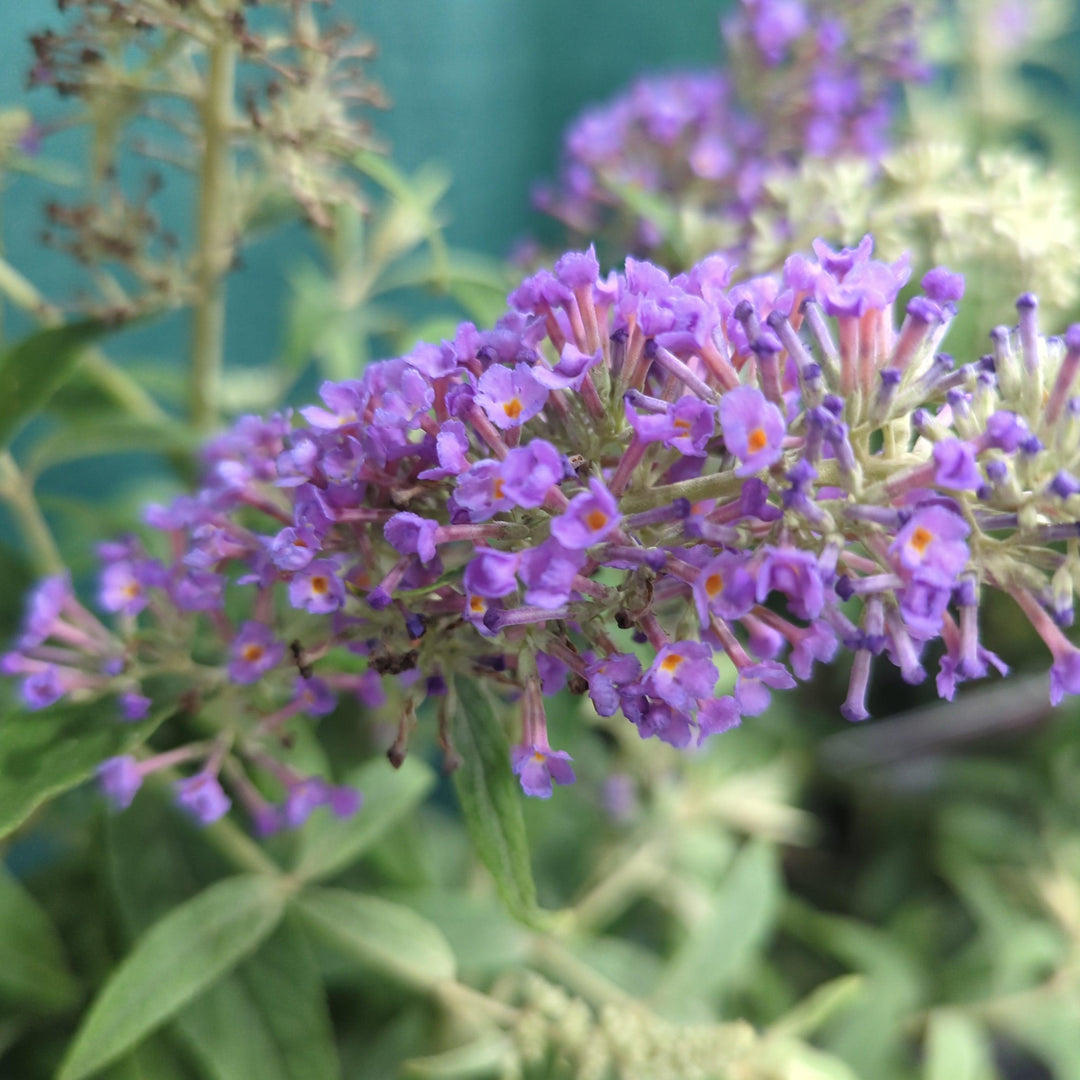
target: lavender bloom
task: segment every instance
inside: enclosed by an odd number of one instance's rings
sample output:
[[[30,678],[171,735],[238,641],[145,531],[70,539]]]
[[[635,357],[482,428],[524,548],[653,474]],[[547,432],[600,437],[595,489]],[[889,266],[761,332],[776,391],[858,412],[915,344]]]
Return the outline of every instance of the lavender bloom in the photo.
[[[146,718],[153,704],[153,699],[135,692],[125,692],[120,698],[121,717],[125,722],[136,722]]]
[[[523,550],[520,558],[519,575],[526,588],[524,597],[526,603],[554,610],[568,602],[572,591],[574,578],[586,562],[584,552],[564,547],[556,538],[551,538],[536,548]]]
[[[512,770],[519,777],[524,794],[546,800],[553,794],[553,784],[566,785],[574,783],[576,779],[569,754],[564,751],[554,751],[545,746],[514,746],[511,751]]]
[[[563,479],[565,472],[562,456],[552,444],[542,439],[535,439],[525,446],[513,449],[502,464],[499,476],[499,496],[522,508],[535,509],[542,505],[552,487]]]
[[[772,465],[780,459],[785,428],[784,419],[779,409],[765,398],[761,391],[748,387],[739,387],[724,394],[720,404],[720,421],[726,447],[741,463],[735,474],[739,476],[749,476]]]
[[[572,498],[563,515],[553,520],[551,527],[552,536],[565,548],[579,550],[590,547],[607,538],[619,526],[620,516],[617,503],[601,480],[593,478],[589,483],[589,493],[583,492]]]
[[[337,567],[329,560],[315,560],[302,571],[294,575],[289,585],[289,600],[293,607],[302,608],[313,614],[328,614],[341,608],[345,600],[345,591],[343,583],[337,575]]]
[[[201,772],[193,776],[176,782],[174,789],[177,804],[199,824],[208,825],[218,820],[228,812],[232,803],[223,790],[216,776],[207,772]]]
[[[284,646],[276,640],[270,627],[258,622],[249,621],[244,624],[233,643],[228,671],[229,677],[234,683],[249,684],[256,682],[280,663],[284,654]]]
[[[536,380],[529,365],[522,363],[512,369],[501,365],[496,365],[487,369],[479,380],[476,399],[493,425],[503,429],[519,427],[537,415],[544,406],[548,396],[548,390]]]
[[[288,772],[280,810],[253,796],[244,769],[273,772],[284,726],[326,714],[342,694],[379,709],[397,700],[398,759],[425,694],[449,702],[454,678],[490,678],[522,711],[514,765],[527,793],[544,796],[573,776],[567,756],[547,744],[543,696],[586,690],[599,716],[621,716],[642,735],[687,748],[761,713],[779,692],[846,651],[853,654],[849,690],[837,713],[861,721],[873,666],[892,662],[912,683],[925,677],[923,658],[945,644],[936,684],[947,699],[961,682],[1008,670],[978,639],[980,595],[990,588],[1008,594],[1048,646],[1053,700],[1080,690],[1080,652],[1063,634],[1072,617],[1079,525],[1075,463],[1080,327],[1059,338],[1042,338],[1025,297],[1018,331],[996,330],[994,365],[942,362],[940,327],[911,334],[908,314],[898,329],[894,295],[905,264],[882,266],[868,242],[788,260],[783,274],[730,288],[726,263],[713,259],[676,278],[643,261],[590,283],[592,255],[565,260],[558,274],[538,274],[514,293],[516,305],[490,332],[464,326],[451,342],[366,368],[362,378],[322,389],[323,403],[296,420],[244,421],[210,447],[203,489],[147,516],[171,558],[154,564],[134,540],[112,543],[101,554],[117,585],[105,606],[130,617],[130,581],[153,596],[143,615],[100,622],[55,578],[34,596],[21,639],[0,667],[21,681],[28,705],[117,694],[126,716],[145,714],[144,673],[174,659],[202,700],[220,694],[226,664],[229,737],[170,748],[163,757],[194,765],[177,798],[199,820],[212,821],[229,807],[216,776],[225,775],[258,828],[300,822],[318,805],[345,812],[357,796]],[[575,352],[591,359],[585,380],[550,393],[528,373]],[[961,285],[945,270],[928,277],[926,303],[952,305]],[[521,406],[513,424],[492,419],[516,395]],[[732,695],[716,695],[723,677],[736,679]]]
[[[97,773],[98,782],[102,793],[116,809],[125,809],[129,807],[142,784],[142,776],[136,759],[129,755],[107,758],[98,766]]]

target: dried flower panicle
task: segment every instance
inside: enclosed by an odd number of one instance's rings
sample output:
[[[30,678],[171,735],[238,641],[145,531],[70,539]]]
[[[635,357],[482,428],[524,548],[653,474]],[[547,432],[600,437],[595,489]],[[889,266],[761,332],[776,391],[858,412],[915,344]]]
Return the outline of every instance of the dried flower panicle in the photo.
[[[347,28],[315,17],[320,0],[270,1],[230,8],[200,0],[153,2],[147,0],[61,0],[69,21],[62,30],[49,29],[30,36],[35,59],[28,82],[79,102],[81,113],[63,123],[85,123],[92,132],[90,198],[75,205],[50,204],[47,242],[97,269],[97,292],[109,308],[127,311],[189,302],[200,292],[198,254],[185,252],[151,211],[145,197],[130,198],[121,182],[123,152],[132,150],[154,163],[150,194],[177,168],[226,189],[228,230],[216,238],[215,274],[228,270],[242,235],[260,221],[279,215],[291,203],[315,227],[330,228],[337,207],[365,210],[367,203],[351,163],[358,152],[375,148],[366,110],[386,103],[363,69],[373,47],[352,37]],[[212,159],[219,174],[209,179],[204,172]],[[210,154],[211,139],[225,147]]]
[[[1041,334],[1035,297],[1019,298],[1016,326],[994,328],[988,355],[959,364],[941,348],[964,291],[963,277],[937,267],[897,317],[896,300],[910,273],[908,261],[877,262],[869,235],[855,248],[789,256],[781,273],[730,286],[731,265],[714,256],[674,279],[657,266],[628,258],[623,272],[602,276],[593,250],[568,253],[512,292],[509,312],[488,332],[464,322],[453,338],[371,366],[358,379],[323,384],[320,404],[265,419],[246,417],[207,447],[204,487],[145,515],[163,541],[151,550],[134,537],[103,546],[99,604],[117,619],[111,630],[77,603],[66,580],[50,579],[33,594],[22,638],[3,662],[31,707],[118,691],[126,718],[146,713],[145,679],[180,665],[203,701],[228,701],[226,729],[188,753],[205,785],[186,797],[207,818],[223,805],[212,785],[222,769],[256,815],[287,821],[337,797],[329,788],[310,793],[272,755],[277,734],[296,716],[327,713],[342,694],[377,703],[390,690],[403,703],[391,760],[402,760],[423,699],[434,698],[447,750],[456,676],[483,679],[520,697],[521,728],[512,763],[526,793],[542,797],[575,778],[567,754],[549,746],[543,699],[566,688],[588,695],[601,716],[623,715],[643,736],[687,748],[730,729],[844,651],[851,656],[850,688],[840,711],[850,720],[864,720],[873,665],[891,662],[911,684],[926,680],[925,653],[941,644],[936,690],[950,700],[961,682],[1009,670],[979,639],[979,602],[988,589],[1009,595],[1049,648],[1052,703],[1080,690],[1080,651],[1068,640],[1080,554],[1080,395],[1080,325],[1061,338]],[[239,759],[275,773],[288,793],[284,808],[267,809],[246,788]],[[136,777],[130,762],[121,774],[120,803]]]

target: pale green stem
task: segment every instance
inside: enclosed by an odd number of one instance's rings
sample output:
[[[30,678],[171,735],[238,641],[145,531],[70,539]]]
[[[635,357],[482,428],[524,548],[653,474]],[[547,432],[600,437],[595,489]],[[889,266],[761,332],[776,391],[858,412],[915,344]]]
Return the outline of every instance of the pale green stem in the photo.
[[[598,1007],[606,1005],[641,1006],[641,1002],[624,991],[593,968],[580,960],[560,942],[547,935],[535,935],[531,943],[531,960],[536,967],[561,982],[569,989]]]
[[[38,573],[44,576],[64,573],[65,565],[51,531],[43,515],[30,485],[23,476],[11,454],[4,450],[0,455],[0,495],[8,505],[18,524],[27,546],[28,553]]]
[[[204,432],[213,429],[217,421],[217,391],[223,365],[223,343],[225,324],[225,289],[223,279],[231,249],[228,199],[230,176],[230,129],[234,90],[236,46],[228,27],[222,24],[218,39],[210,49],[208,78],[201,111],[204,145],[199,180],[197,243],[195,270],[198,297],[193,314],[190,371],[190,412],[193,425]]]
[[[114,401],[132,415],[151,422],[161,422],[168,419],[167,415],[150,395],[124,371],[112,364],[100,350],[91,347],[84,352],[82,366],[88,377]],[[19,308],[31,315],[44,326],[51,327],[60,325],[64,322],[62,312],[43,297],[32,283],[4,259],[0,257],[0,292]]]

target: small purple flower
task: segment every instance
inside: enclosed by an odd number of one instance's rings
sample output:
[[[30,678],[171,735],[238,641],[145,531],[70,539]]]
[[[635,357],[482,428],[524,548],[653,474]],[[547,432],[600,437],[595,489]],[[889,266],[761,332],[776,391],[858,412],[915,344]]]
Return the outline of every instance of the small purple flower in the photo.
[[[333,712],[337,705],[337,696],[327,683],[322,679],[315,677],[306,678],[299,676],[296,681],[295,688],[296,699],[301,705],[304,712],[313,716],[323,716]]]
[[[417,554],[423,564],[430,563],[436,556],[435,537],[439,522],[411,513],[403,512],[394,515],[385,525],[384,536],[388,543],[401,554]]]
[[[825,622],[819,620],[813,622],[806,628],[800,631],[791,653],[790,662],[792,670],[796,677],[802,680],[810,679],[814,662],[829,663],[835,657],[839,644],[834,630]]]
[[[553,782],[560,785],[574,784],[576,777],[571,765],[572,757],[566,751],[553,751],[547,746],[533,745],[511,747],[511,759],[513,772],[518,776],[524,793],[529,796],[544,799],[551,798],[553,791]]]
[[[493,460],[483,460],[475,464],[459,476],[454,493],[454,503],[465,511],[470,522],[485,522],[497,513],[508,510],[514,505],[505,489],[504,464]]]
[[[749,612],[755,603],[755,582],[748,570],[749,557],[733,552],[723,552],[703,565],[693,587],[694,600],[702,627],[708,626],[712,613],[726,620],[738,619]]]
[[[1049,696],[1051,704],[1055,706],[1060,704],[1066,694],[1080,694],[1080,650],[1070,646],[1058,650],[1050,670],[1050,687]]]
[[[940,266],[930,270],[921,280],[921,285],[928,298],[936,303],[956,302],[963,298],[965,287],[965,280],[962,274],[950,272],[946,267]]]
[[[534,439],[524,446],[512,449],[502,464],[500,496],[505,498],[515,505],[524,508],[536,508],[542,505],[550,489],[561,481],[564,475],[563,458],[552,444],[541,439]]]
[[[97,767],[97,777],[102,793],[116,809],[126,809],[132,802],[142,783],[142,778],[138,763],[133,756],[125,755],[106,759]]]
[[[332,786],[318,777],[308,777],[295,782],[289,787],[282,810],[283,819],[286,826],[293,829],[301,827],[316,809],[329,804],[331,800]]]
[[[733,696],[723,696],[710,698],[702,704],[698,714],[699,742],[712,735],[724,733],[741,724],[741,714]]]
[[[575,289],[590,286],[596,282],[600,272],[594,245],[590,244],[589,248],[584,252],[570,251],[559,258],[554,265],[554,273],[559,282],[570,289]]]
[[[152,699],[133,691],[122,693],[119,700],[122,719],[126,722],[137,722],[146,718],[153,703]]]
[[[537,671],[541,679],[541,691],[544,696],[553,696],[561,691],[566,684],[569,669],[565,663],[556,657],[539,650],[536,654]]]
[[[771,701],[770,689],[790,689],[796,685],[793,677],[783,665],[775,661],[762,661],[756,664],[744,666],[739,671],[734,697],[740,713],[747,716],[758,716],[767,709]]]
[[[58,668],[50,664],[40,670],[30,673],[21,684],[20,691],[23,702],[30,710],[39,710],[54,704],[64,696],[68,690]]]
[[[719,407],[720,421],[726,447],[742,463],[736,470],[737,476],[748,476],[770,466],[780,459],[785,428],[784,418],[777,406],[767,401],[761,392],[751,387],[737,387],[722,396]]]
[[[625,408],[626,416],[638,439],[646,443],[659,442],[686,455],[704,458],[706,446],[715,433],[715,408],[693,395],[683,395],[663,413],[636,413],[627,401]]]
[[[574,578],[584,565],[586,557],[583,551],[565,548],[557,539],[550,538],[537,547],[524,550],[521,554],[518,573],[526,587],[525,598],[526,603],[547,609],[556,609],[567,603],[570,598]]]
[[[441,427],[436,439],[436,455],[439,464],[437,468],[433,468],[422,471],[418,474],[419,479],[440,479],[465,472],[469,466],[467,455],[469,448],[468,431],[463,423],[456,419],[448,419]]]
[[[176,802],[193,820],[202,825],[210,825],[224,816],[232,805],[214,773],[200,772],[191,777],[177,781],[174,787]]]
[[[339,610],[344,604],[346,595],[344,584],[338,576],[336,566],[328,560],[315,560],[304,570],[295,575],[289,585],[289,601],[294,608],[302,608],[313,614],[326,614]]]
[[[653,664],[646,673],[643,684],[648,692],[662,699],[677,710],[691,713],[697,709],[697,698],[712,698],[719,673],[712,659],[712,651],[708,645],[695,641],[680,641],[663,647],[658,653]]]
[[[318,536],[312,528],[306,526],[296,527],[289,526],[283,529],[272,538],[269,547],[269,554],[272,561],[280,570],[291,572],[302,570],[311,563],[321,546]]]
[[[464,584],[469,593],[490,599],[506,596],[516,591],[518,584],[515,576],[520,560],[520,555],[515,552],[506,552],[479,546],[464,572]]]
[[[756,597],[759,603],[764,602],[771,591],[779,591],[787,595],[789,607],[798,618],[810,620],[818,617],[824,605],[824,589],[816,556],[811,553],[795,548],[768,548],[763,561],[758,569]]]
[[[284,645],[277,641],[269,627],[256,621],[248,621],[243,624],[232,645],[228,674],[233,683],[250,684],[258,681],[261,677],[280,663],[284,654]]]
[[[933,458],[936,465],[935,482],[941,487],[956,490],[967,490],[976,491],[983,483],[983,478],[976,461],[975,449],[968,443],[955,438],[949,438],[940,441],[933,446]]]
[[[592,660],[585,669],[589,688],[589,695],[598,714],[605,717],[614,716],[621,704],[621,690],[625,687],[637,682],[642,672],[641,664],[637,657],[630,653],[617,653],[611,656]]]
[[[589,482],[589,492],[582,492],[572,498],[563,514],[552,521],[551,530],[552,536],[565,548],[583,550],[603,540],[618,528],[621,518],[616,501],[602,481],[594,477]]]
[[[73,596],[69,579],[65,574],[43,579],[28,595],[25,614],[18,643],[20,648],[26,649],[38,646],[51,636],[57,623],[60,619],[64,607]]]
[[[204,570],[191,570],[171,582],[169,586],[169,594],[176,606],[185,611],[206,611],[220,609],[223,603],[225,580],[222,575]]]
[[[958,513],[939,504],[930,504],[919,507],[899,532],[889,548],[889,553],[896,560],[900,574],[909,578],[917,576],[922,580],[940,585],[951,585],[968,560],[969,551],[965,539],[970,531],[969,526]]]
[[[533,378],[541,385],[551,390],[567,390],[580,391],[588,372],[602,361],[602,353],[599,349],[592,354],[584,353],[570,342],[563,347],[559,363],[551,370],[542,364],[535,365],[532,369]]]
[[[540,412],[546,403],[549,391],[534,378],[530,366],[521,362],[514,369],[501,365],[494,365],[486,370],[479,380],[475,399],[495,427],[505,429],[521,426]]]
[[[108,563],[102,571],[99,594],[99,602],[105,611],[132,616],[136,615],[146,607],[148,600],[143,583],[137,573],[135,564],[125,561]]]

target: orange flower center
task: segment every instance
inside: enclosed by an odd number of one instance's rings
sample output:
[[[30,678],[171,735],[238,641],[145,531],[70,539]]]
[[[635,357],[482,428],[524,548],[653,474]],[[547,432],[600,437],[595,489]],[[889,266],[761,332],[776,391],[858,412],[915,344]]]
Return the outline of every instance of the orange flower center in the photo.
[[[672,653],[665,657],[660,666],[661,670],[667,674],[673,674],[686,658],[679,653]]]
[[[522,404],[519,398],[515,396],[510,401],[503,404],[504,411],[507,417],[511,419],[517,419],[520,415],[522,411]]]
[[[501,500],[504,496],[504,481],[502,477],[496,477],[494,481],[493,488],[494,497]]]
[[[934,538],[934,534],[929,530],[922,526],[918,526],[913,532],[911,540],[911,545],[921,556]]]
[[[750,432],[748,436],[748,448],[753,453],[757,453],[766,447],[768,440],[763,428],[757,427]]]
[[[724,581],[722,576],[718,573],[713,573],[708,576],[705,581],[705,591],[710,598],[714,597],[724,589]]]
[[[680,418],[674,421],[673,426],[677,431],[688,432],[691,430],[691,425],[688,420]]]
[[[254,644],[247,644],[242,651],[242,657],[245,662],[253,663],[259,660],[263,657],[265,651],[262,645]]]
[[[310,582],[312,591],[316,594],[325,594],[329,589],[329,581],[324,575],[317,575],[312,577]]]
[[[535,762],[542,763],[545,759],[545,755],[537,750],[532,756],[532,758]]]
[[[482,598],[478,596],[472,596],[470,599],[470,610],[474,613],[478,613],[484,611],[485,606]]]
[[[136,582],[130,582],[122,588],[122,595],[128,599],[133,599],[140,595],[140,585]]]
[[[602,510],[594,509],[586,515],[586,522],[589,528],[594,531],[598,531],[604,527],[609,521],[609,517]]]

